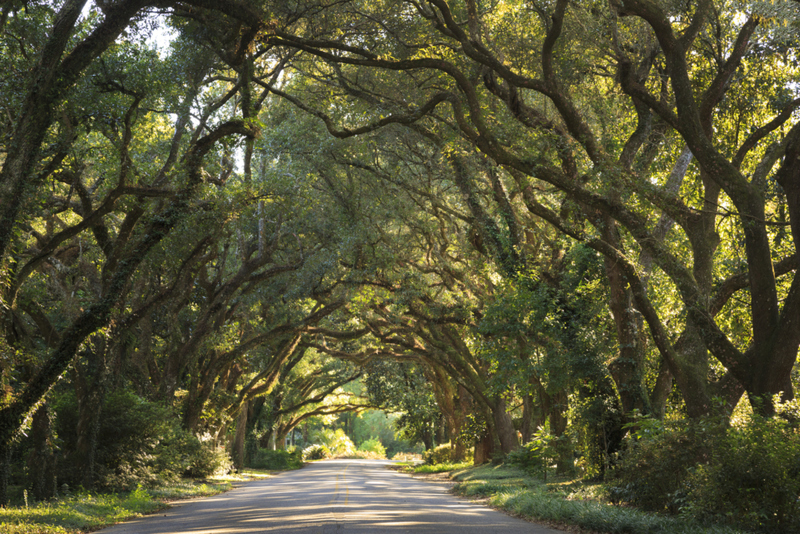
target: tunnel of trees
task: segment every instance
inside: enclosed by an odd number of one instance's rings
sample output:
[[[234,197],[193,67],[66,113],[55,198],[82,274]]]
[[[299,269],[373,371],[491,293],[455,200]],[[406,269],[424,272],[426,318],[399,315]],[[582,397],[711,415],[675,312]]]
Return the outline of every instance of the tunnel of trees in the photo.
[[[624,438],[647,425],[714,419],[726,426],[745,409],[766,421],[780,419],[797,442],[795,397],[800,339],[800,280],[797,276],[800,230],[800,59],[797,54],[800,4],[792,1],[673,0],[181,0],[7,0],[0,7],[0,500],[5,503],[10,479],[50,498],[62,484],[111,487],[190,469],[186,459],[222,445],[240,467],[250,443],[279,447],[311,418],[379,408],[398,414],[408,437],[429,447],[449,441],[454,458],[502,459],[545,432],[555,440],[558,470],[601,478],[625,451]]]

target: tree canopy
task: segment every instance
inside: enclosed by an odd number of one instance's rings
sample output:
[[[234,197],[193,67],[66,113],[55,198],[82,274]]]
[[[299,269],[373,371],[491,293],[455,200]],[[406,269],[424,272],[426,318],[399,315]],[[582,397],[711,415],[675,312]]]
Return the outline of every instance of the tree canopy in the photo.
[[[729,418],[746,404],[767,418],[796,396],[800,339],[800,280],[797,276],[800,214],[800,134],[797,48],[800,8],[797,2],[622,0],[587,2],[520,0],[221,0],[116,0],[111,2],[12,0],[0,6],[0,137],[0,447],[6,467],[30,427],[43,455],[52,409],[78,421],[68,454],[85,469],[83,484],[92,485],[101,418],[131,394],[176,416],[177,435],[211,435],[242,461],[247,436],[280,441],[310,417],[378,407],[403,413],[398,423],[429,447],[449,440],[457,457],[473,446],[477,461],[514,452],[540,428],[559,439],[558,469],[571,471],[577,450],[591,474],[603,473],[636,418]],[[362,381],[363,395],[345,389]]]

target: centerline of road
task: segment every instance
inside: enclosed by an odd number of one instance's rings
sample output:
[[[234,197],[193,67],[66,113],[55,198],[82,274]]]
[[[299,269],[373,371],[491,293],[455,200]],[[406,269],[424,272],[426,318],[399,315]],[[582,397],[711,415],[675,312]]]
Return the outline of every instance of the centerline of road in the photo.
[[[337,513],[335,509],[333,509],[340,497],[340,481],[344,487],[345,495],[344,506],[347,506],[349,501],[349,486],[347,485],[346,474],[347,469],[352,464],[346,464],[341,473],[337,473],[335,483],[334,494],[333,498],[329,504],[332,508],[332,513],[336,521],[344,521],[344,513]]]
[[[252,482],[220,496],[180,504],[159,516],[136,519],[104,530],[103,534],[431,534],[559,534],[553,530],[504,515],[480,505],[448,495],[446,485],[422,481],[386,468],[389,462],[372,460],[330,460],[310,464],[301,470],[282,473],[272,478]]]

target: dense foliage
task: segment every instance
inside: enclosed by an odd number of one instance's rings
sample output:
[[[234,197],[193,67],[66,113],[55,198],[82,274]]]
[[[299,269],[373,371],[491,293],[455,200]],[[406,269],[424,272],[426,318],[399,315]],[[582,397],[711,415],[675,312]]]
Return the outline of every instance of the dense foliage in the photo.
[[[728,524],[757,531],[778,532],[793,532],[800,526],[800,507],[797,496],[800,492],[798,453],[800,449],[800,434],[796,425],[779,418],[769,419],[756,416],[730,426],[718,419],[705,419],[665,424],[656,420],[643,420],[630,440],[629,449],[613,471],[613,481],[609,491],[612,499],[627,502],[648,510],[673,512],[705,522]]]
[[[610,496],[637,506],[768,531],[797,529],[799,484],[796,415],[789,411],[799,379],[800,301],[797,248],[800,237],[799,4],[793,1],[639,0],[592,2],[520,0],[166,1],[9,0],[0,11],[0,197],[0,504],[27,489],[40,501],[72,486],[118,488],[248,466],[297,466],[301,449],[305,458],[341,454],[383,455],[425,446],[432,461],[509,461],[536,472],[611,480]]]

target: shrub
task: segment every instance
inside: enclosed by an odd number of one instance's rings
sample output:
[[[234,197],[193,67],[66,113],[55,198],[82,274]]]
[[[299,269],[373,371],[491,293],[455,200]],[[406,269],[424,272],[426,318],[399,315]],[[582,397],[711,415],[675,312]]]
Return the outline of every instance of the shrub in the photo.
[[[433,465],[444,463],[448,463],[452,461],[452,451],[450,443],[445,443],[426,451],[422,455],[422,459],[426,464]]]
[[[287,450],[271,450],[259,448],[256,452],[250,466],[257,469],[280,470],[299,469],[303,464],[303,452],[297,449],[291,451]]]
[[[385,459],[385,455],[381,455],[377,453],[369,451],[356,450],[351,453],[346,455],[342,455],[338,456],[339,458],[360,459]]]
[[[359,447],[359,451],[374,453],[378,458],[386,458],[386,449],[378,438],[372,438],[362,442]]]
[[[467,461],[463,462],[448,462],[431,465],[427,464],[417,465],[413,467],[413,472],[416,473],[426,473],[424,474],[438,473],[462,470],[473,466],[472,461]]]
[[[155,447],[153,453],[153,466],[161,479],[165,481],[173,481],[184,475],[193,464],[203,445],[195,435],[181,428],[176,424],[162,438]]]
[[[558,438],[540,428],[532,437],[531,441],[527,443],[515,451],[510,452],[506,457],[507,463],[531,473],[544,473],[546,476],[546,471],[555,461],[557,457],[556,443]]]
[[[727,427],[717,420],[709,419],[661,425],[649,420],[637,425],[632,441],[625,455],[613,471],[614,481],[608,492],[611,497],[649,510],[674,512],[705,522],[722,523],[754,531],[784,533],[800,531],[800,432],[781,417],[766,419],[755,416],[737,426]]]
[[[356,449],[355,445],[346,434],[343,429],[336,429],[335,431],[330,429],[324,429],[320,435],[320,439],[327,448],[332,456],[347,456],[353,453]]]
[[[756,418],[742,428],[730,428],[716,443],[709,463],[699,466],[691,472],[686,481],[687,493],[687,503],[682,512],[702,520],[731,524],[748,529],[765,532],[800,532],[800,432],[779,418],[767,420]]]
[[[303,460],[318,460],[327,458],[331,456],[331,452],[325,445],[317,444],[313,444],[305,448],[302,452],[302,456]]]
[[[686,496],[685,481],[693,467],[707,461],[718,435],[722,430],[718,424],[712,421],[679,422],[667,424],[651,419],[640,419],[632,429],[632,435],[628,440],[627,447],[620,460],[611,471],[611,481],[608,492],[612,501],[629,503],[646,510],[677,512],[685,502]]]
[[[229,456],[224,447],[215,446],[213,439],[208,434],[199,438],[200,447],[196,448],[190,460],[190,464],[187,470],[186,474],[193,477],[200,478],[205,478],[227,474],[233,469],[233,465]]]
[[[159,403],[150,402],[127,390],[116,390],[108,394],[101,408],[95,460],[95,482],[100,488],[113,489],[135,488],[139,484],[151,487],[163,481],[175,480],[189,470],[209,471],[207,467],[202,466],[218,453],[206,450],[209,446],[202,444],[194,435],[180,428],[180,421],[171,410]],[[55,403],[56,418],[55,429],[67,458],[61,462],[60,482],[76,486],[84,483],[85,459],[78,456],[77,451],[78,404],[73,391],[59,396]],[[221,468],[219,464],[213,470]]]
[[[382,442],[386,448],[386,454],[387,458],[393,458],[398,454],[406,453],[421,456],[421,454],[425,449],[424,444],[420,443],[414,444],[402,439],[398,439],[390,442]]]
[[[506,462],[531,474],[543,471],[545,463],[536,446],[531,442],[525,444],[518,449],[509,453],[506,458]]]

